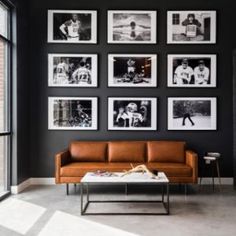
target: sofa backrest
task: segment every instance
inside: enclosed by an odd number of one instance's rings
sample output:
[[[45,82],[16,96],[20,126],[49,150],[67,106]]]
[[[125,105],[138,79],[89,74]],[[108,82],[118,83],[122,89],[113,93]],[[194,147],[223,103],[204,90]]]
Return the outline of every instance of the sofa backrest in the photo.
[[[185,162],[185,148],[186,144],[185,142],[177,141],[150,141],[148,142],[147,143],[147,156],[148,162],[176,162],[181,163]]]
[[[99,141],[73,141],[75,142],[71,142],[69,149],[71,156],[72,161],[89,162],[102,162],[106,161],[107,151],[107,142]]]
[[[108,158],[109,162],[141,162],[139,163],[145,162],[146,156],[146,142],[142,141],[110,141],[108,145]]]

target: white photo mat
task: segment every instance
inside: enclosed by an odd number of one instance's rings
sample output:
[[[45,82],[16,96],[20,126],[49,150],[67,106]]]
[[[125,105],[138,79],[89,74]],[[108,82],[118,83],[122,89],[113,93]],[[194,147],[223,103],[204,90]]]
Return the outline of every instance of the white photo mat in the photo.
[[[48,129],[51,130],[97,130],[98,128],[98,98],[96,97],[49,97],[48,100]],[[55,101],[59,101],[57,100],[64,101],[76,101],[80,102],[87,101],[91,102],[91,118],[90,116],[91,121],[91,125],[90,127],[86,126],[77,126],[74,124],[64,125],[58,126],[60,125],[55,125],[54,118],[55,111],[54,109],[54,105]],[[72,118],[71,116],[69,117],[65,117],[66,121]],[[69,112],[72,113],[72,111]]]
[[[48,10],[48,43],[70,43],[89,44],[96,44],[97,42],[97,11],[95,10]],[[54,19],[53,21],[54,14],[91,14],[91,39],[89,40],[78,40],[77,42],[75,41],[69,41],[57,39],[56,41],[54,38]],[[60,22],[63,23],[65,22]]]
[[[217,55],[215,54],[168,54],[167,59],[168,69],[167,67],[168,75],[168,84],[167,82],[168,87],[197,87],[201,88],[206,87],[216,87],[217,81]],[[210,80],[210,84],[206,84],[202,85],[198,84],[183,84],[178,85],[173,83],[174,69],[174,60],[177,60],[175,59],[182,60],[180,59],[195,60],[210,60],[210,70],[210,77],[209,75]]]
[[[169,97],[168,100],[168,115],[167,113],[168,121],[168,130],[217,130],[217,98],[215,97]],[[179,102],[179,101],[192,103],[191,102],[199,103],[210,102],[210,117],[204,114],[201,110],[203,108],[198,109],[198,114],[196,111],[194,116],[190,116],[191,121],[190,121],[188,117],[187,116],[185,121],[184,117],[184,113],[182,113],[182,115],[178,117],[174,114],[174,102]],[[190,122],[191,122],[195,123],[192,126]],[[185,125],[183,125],[183,122],[185,122]]]
[[[48,54],[48,86],[51,87],[97,87],[98,83],[97,73],[98,71],[98,55],[96,54]],[[54,62],[54,58],[76,58],[91,58],[91,70],[90,74],[91,84],[87,84],[85,83],[81,84],[75,83],[55,83],[54,80],[55,75],[54,71],[55,67]]]
[[[157,32],[156,34],[157,28],[157,13],[156,11],[140,10],[108,10],[107,15],[107,31],[108,43],[117,44],[155,44],[156,42],[156,38]],[[113,16],[115,14],[125,14],[136,15],[141,14],[139,15],[145,14],[149,14],[151,17],[150,25],[151,29],[150,31],[151,37],[150,35],[150,40],[128,40],[130,39],[122,40],[114,40],[113,37],[113,35],[114,20]],[[127,24],[128,23],[126,22],[123,24]],[[129,22],[128,22],[129,25],[131,23]]]
[[[167,44],[215,44],[216,42],[216,34],[217,28],[216,23],[216,11],[212,10],[207,10],[209,11],[203,10],[178,10],[173,11],[168,11],[167,14]],[[209,29],[210,39],[208,40],[174,40],[173,37],[174,30],[173,21],[173,15],[176,15],[179,14],[181,19],[181,15],[185,17],[186,18],[188,14],[202,15],[204,14],[209,16],[210,14],[210,31]],[[183,34],[184,32],[184,30],[180,28],[185,26],[180,25],[178,30],[176,31],[179,31],[179,34]],[[202,22],[201,27],[205,26],[204,25]]]
[[[109,97],[108,100],[108,130],[123,130],[134,131],[141,130],[139,131],[150,130],[157,130],[157,98],[153,97]],[[150,103],[151,110],[151,114],[148,114],[150,118],[151,122],[150,123],[150,127],[118,127],[114,125],[115,119],[114,113],[117,112],[118,114],[118,111],[115,111],[114,103],[118,101],[119,102],[125,102],[126,104],[130,102],[131,103],[133,103],[143,101],[148,101],[148,103]]]
[[[156,87],[157,85],[157,55],[155,54],[108,54],[108,87]],[[144,83],[146,82],[138,83],[129,83],[125,82],[115,83],[114,68],[115,58],[119,58],[121,59],[126,58],[130,58],[133,60],[141,58],[151,58],[151,64],[150,62],[151,70],[151,74],[150,83]]]

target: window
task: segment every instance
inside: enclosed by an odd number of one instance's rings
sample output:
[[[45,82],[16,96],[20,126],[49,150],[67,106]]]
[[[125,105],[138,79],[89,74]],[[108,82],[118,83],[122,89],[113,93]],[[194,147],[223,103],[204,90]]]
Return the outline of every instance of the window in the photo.
[[[175,25],[179,25],[180,23],[180,14],[173,14],[172,19],[172,24]]]
[[[0,196],[9,190],[9,180],[8,176],[10,147],[11,139],[11,118],[10,114],[11,108],[10,95],[11,67],[10,61],[11,59],[11,40],[10,33],[11,27],[10,16],[10,12],[9,8],[0,1]]]

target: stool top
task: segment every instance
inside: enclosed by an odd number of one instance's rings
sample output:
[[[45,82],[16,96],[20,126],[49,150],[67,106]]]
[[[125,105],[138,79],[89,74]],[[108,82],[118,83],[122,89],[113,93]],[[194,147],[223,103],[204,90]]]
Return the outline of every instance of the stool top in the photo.
[[[207,156],[209,156],[218,158],[222,155],[220,153],[216,152],[207,152]]]
[[[217,158],[216,157],[208,156],[204,156],[203,158],[204,160],[215,161]]]

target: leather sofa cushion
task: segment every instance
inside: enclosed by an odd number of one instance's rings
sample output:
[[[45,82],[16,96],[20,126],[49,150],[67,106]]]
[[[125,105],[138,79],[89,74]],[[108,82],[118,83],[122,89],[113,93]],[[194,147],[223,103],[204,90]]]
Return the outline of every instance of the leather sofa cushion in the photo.
[[[129,163],[125,162],[108,163],[96,162],[73,162],[75,163],[70,163],[62,167],[61,166],[60,173],[61,177],[80,177],[84,176],[87,172],[93,172],[98,170],[114,172],[123,172],[124,170],[128,170],[131,168]],[[165,174],[169,177],[191,177],[192,175],[192,168],[189,166],[185,164],[181,163],[148,163],[147,166],[150,170],[156,170],[165,172]],[[136,166],[144,163],[133,163],[134,166]]]
[[[191,177],[192,175],[192,168],[189,166],[183,163],[148,163],[147,166],[149,169],[150,170],[157,170],[163,172],[168,176],[166,177]]]
[[[103,162],[106,160],[107,152],[107,144],[106,142],[102,142],[96,141],[95,142],[89,141],[75,141],[71,143],[69,149],[71,156],[72,161],[89,162]]]
[[[185,142],[177,141],[151,141],[147,143],[148,155],[148,162],[169,162],[184,163],[185,161]]]
[[[114,163],[91,162],[74,162],[61,167],[60,171],[60,175],[63,177],[72,177],[83,176],[88,172],[93,172],[99,170],[103,171],[120,172],[124,172],[122,171],[131,169],[130,163],[125,162],[121,163],[118,162]],[[142,163],[134,163],[135,166],[140,164]]]
[[[146,144],[145,142],[137,141],[112,141],[114,142],[109,142],[108,147],[108,158],[109,162],[143,162],[145,161],[146,151]]]

